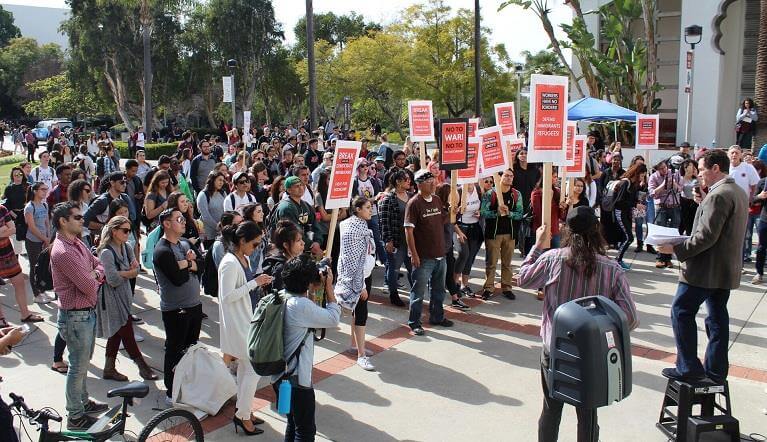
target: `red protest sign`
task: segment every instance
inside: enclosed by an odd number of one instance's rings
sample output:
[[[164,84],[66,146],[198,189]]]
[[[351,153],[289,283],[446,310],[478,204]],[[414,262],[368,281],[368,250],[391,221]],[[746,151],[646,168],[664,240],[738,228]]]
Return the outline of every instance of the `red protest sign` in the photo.
[[[349,206],[352,192],[352,185],[355,174],[355,162],[361,149],[361,142],[353,141],[340,140],[337,142],[331,171],[327,201],[325,201],[325,209],[330,210]]]
[[[439,144],[440,160],[440,169],[445,170],[456,170],[465,168],[467,164],[468,119],[463,118],[457,119],[444,119],[440,120]]]
[[[467,147],[467,167],[457,171],[457,183],[458,185],[475,183],[478,179],[479,159],[479,139],[475,138],[470,138]]]
[[[566,144],[567,148],[564,163],[559,166],[573,166],[573,158],[575,138],[577,130],[577,126],[576,122],[568,122],[566,130]]]
[[[568,78],[562,76],[540,75],[534,73],[531,77],[530,115],[530,124],[528,148],[528,161],[535,162],[551,162],[559,165],[565,160],[568,88]]]
[[[515,138],[503,142],[506,147],[507,155],[507,160],[512,164],[517,151],[524,148],[524,138]]]
[[[648,115],[638,114],[636,122],[636,149],[658,149],[659,123],[659,115]]]
[[[494,104],[496,123],[500,128],[502,137],[509,139],[516,136],[516,120],[514,102],[507,102],[505,103],[498,103]]]
[[[575,135],[573,142],[573,164],[565,168],[567,175],[576,178],[584,177],[585,176],[586,146],[587,136]]]
[[[480,118],[469,118],[468,121],[468,137],[470,138],[474,138],[477,136],[476,133],[479,130]]]
[[[414,142],[423,142],[434,141],[433,109],[431,101],[408,101],[410,132],[410,139]]]
[[[480,139],[480,159],[485,176],[505,170],[507,167],[507,154],[501,141],[501,133],[498,125],[493,127],[482,129],[477,132]]]

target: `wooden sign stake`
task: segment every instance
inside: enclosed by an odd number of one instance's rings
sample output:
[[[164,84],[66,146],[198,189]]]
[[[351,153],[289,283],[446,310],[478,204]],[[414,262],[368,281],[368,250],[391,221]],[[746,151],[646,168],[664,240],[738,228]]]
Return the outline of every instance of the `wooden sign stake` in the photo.
[[[560,203],[564,202],[569,193],[571,188],[566,186],[568,182],[566,166],[561,168],[561,178],[560,199]]]
[[[549,235],[551,231],[551,203],[553,195],[552,182],[552,162],[545,162],[543,166],[542,193],[542,216],[541,220],[542,224],[546,225],[546,230]]]
[[[453,225],[456,221],[456,213],[454,209],[458,206],[458,201],[457,178],[457,170],[453,170],[451,171],[450,205],[450,221]]]
[[[427,168],[426,157],[426,142],[421,142],[421,147],[419,151],[420,161],[421,168],[423,169]]]

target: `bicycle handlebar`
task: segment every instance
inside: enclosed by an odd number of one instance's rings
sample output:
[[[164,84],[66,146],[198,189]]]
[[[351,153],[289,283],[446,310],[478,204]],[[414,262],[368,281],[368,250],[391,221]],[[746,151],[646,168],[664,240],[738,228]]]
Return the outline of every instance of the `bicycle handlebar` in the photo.
[[[43,421],[52,420],[56,422],[62,422],[63,418],[46,410],[42,410],[36,411],[28,407],[24,401],[24,398],[13,393],[9,393],[9,397],[13,400],[11,406],[21,410],[30,418],[42,423]]]

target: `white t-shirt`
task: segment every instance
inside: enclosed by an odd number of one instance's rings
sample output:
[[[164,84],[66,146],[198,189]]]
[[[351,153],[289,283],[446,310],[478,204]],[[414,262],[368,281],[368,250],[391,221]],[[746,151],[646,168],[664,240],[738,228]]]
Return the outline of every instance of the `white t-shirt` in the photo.
[[[476,189],[472,192],[467,194],[467,201],[465,209],[461,217],[462,224],[473,224],[479,222],[480,218],[480,206],[481,202],[478,193]]]
[[[44,167],[40,166],[37,166],[32,170],[31,175],[35,182],[41,182],[45,183],[48,187],[48,193],[50,193],[58,182],[55,171],[52,167],[48,166]]]
[[[751,194],[750,186],[756,186],[758,183],[760,178],[757,172],[753,166],[745,162],[741,162],[737,167],[730,166],[730,170],[729,175],[735,180],[736,184],[744,190],[749,197]]]
[[[369,176],[366,180],[357,179],[358,185],[358,194],[366,198],[372,202],[374,201],[375,193],[375,189]],[[372,205],[372,215],[375,216],[378,214],[377,206],[374,202]]]
[[[246,193],[244,197],[240,197],[235,191],[227,195],[224,201],[224,211],[232,211],[236,210],[240,207],[257,201],[254,195],[250,193]]]
[[[141,148],[145,147],[145,135],[143,132],[139,132],[137,135],[137,139],[136,144],[137,147]]]

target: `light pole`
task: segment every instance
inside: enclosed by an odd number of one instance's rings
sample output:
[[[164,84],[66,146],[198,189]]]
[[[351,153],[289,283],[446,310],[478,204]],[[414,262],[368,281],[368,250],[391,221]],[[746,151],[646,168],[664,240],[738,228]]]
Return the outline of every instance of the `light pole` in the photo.
[[[310,128],[315,128],[317,123],[317,108],[316,85],[315,60],[314,47],[314,31],[313,8],[313,4],[312,0],[306,0],[306,34],[308,71],[309,89],[309,94]]]
[[[515,112],[516,120],[516,130],[519,134],[521,130],[520,124],[521,114],[521,80],[523,72],[524,67],[520,64],[515,64],[515,72],[517,80],[516,103],[516,108]]]
[[[230,71],[230,77],[232,92],[231,108],[232,110],[232,129],[236,128],[236,109],[235,102],[236,90],[234,76],[234,71],[238,64],[237,60],[233,59],[229,59],[227,62],[227,66]]]
[[[685,137],[684,141],[689,142],[691,133],[691,119],[692,105],[693,83],[694,55],[694,50],[696,45],[702,41],[702,27],[698,25],[692,25],[684,28],[684,41],[691,46],[687,52],[686,61],[686,81],[685,92],[687,95],[687,106],[685,122]]]
[[[481,118],[481,87],[480,80],[481,76],[480,53],[481,47],[480,30],[480,4],[479,0],[475,0],[474,21],[474,57],[475,91],[475,115],[477,118]]]

